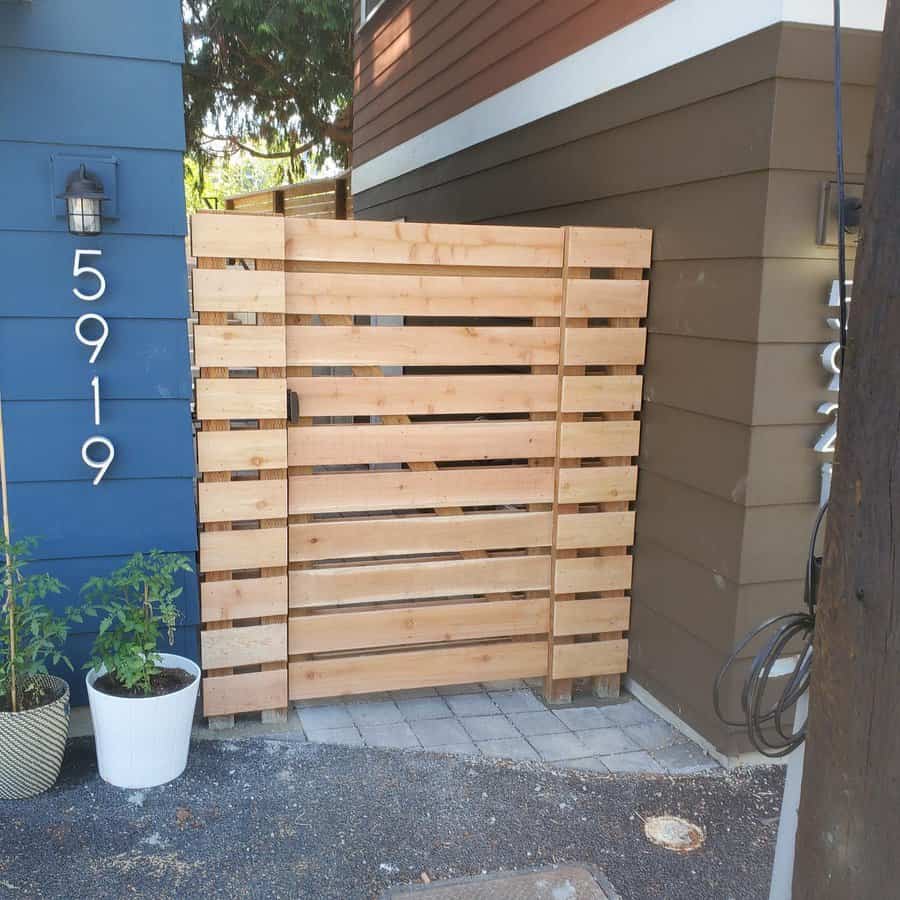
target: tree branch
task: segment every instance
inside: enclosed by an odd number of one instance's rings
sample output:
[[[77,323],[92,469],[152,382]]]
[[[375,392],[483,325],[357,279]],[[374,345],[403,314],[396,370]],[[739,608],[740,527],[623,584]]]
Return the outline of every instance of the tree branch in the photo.
[[[204,140],[209,141],[223,141],[235,149],[245,152],[254,157],[265,159],[278,159],[293,158],[311,149],[316,145],[317,141],[313,140],[287,151],[266,152],[260,151],[244,143],[234,136],[226,135],[204,135]]]

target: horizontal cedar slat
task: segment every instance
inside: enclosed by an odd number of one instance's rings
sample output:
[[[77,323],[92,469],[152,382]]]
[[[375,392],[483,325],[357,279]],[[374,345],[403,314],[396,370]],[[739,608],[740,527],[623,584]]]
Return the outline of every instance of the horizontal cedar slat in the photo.
[[[559,317],[561,302],[561,284],[558,278],[397,275],[380,275],[345,273],[290,273],[286,275],[287,312],[293,314],[452,316]],[[629,284],[609,281],[601,284]]]
[[[298,394],[302,416],[461,414],[530,412],[551,411],[555,409],[557,398],[557,375],[494,375],[422,376],[405,375],[397,377],[296,377],[288,379],[288,386]]]
[[[628,641],[623,639],[592,642],[559,644],[553,647],[553,668],[554,676],[560,678],[575,678],[611,674],[617,674],[627,671]]]
[[[286,574],[282,576],[224,581],[209,581],[201,584],[201,618],[203,622],[227,621],[288,614],[288,583]]]
[[[232,368],[275,367],[285,367],[285,331],[283,327],[254,325],[219,326],[215,325],[196,325],[194,329],[194,346],[196,365],[203,367],[228,367]]]
[[[566,308],[568,318],[645,318],[647,313],[649,282],[605,279],[572,279],[568,281]]]
[[[556,364],[558,360],[559,329],[537,327],[417,326],[378,327],[368,326],[288,326],[287,331],[287,365],[292,366],[370,365],[428,365],[435,366]],[[586,343],[580,352],[632,358],[634,350],[620,347],[620,342],[601,339]]]
[[[628,547],[634,542],[635,515],[634,511],[564,514],[558,516],[557,529],[557,549],[578,549],[596,547]]]
[[[288,468],[287,435],[285,431],[267,430],[236,430],[238,431],[197,432],[198,467],[201,472],[256,470]]]
[[[598,228],[573,226],[569,229],[568,266],[573,267],[602,268],[649,268],[651,261],[652,230],[635,228]]]
[[[199,213],[191,217],[191,255],[198,257],[218,257],[252,259],[282,259],[284,252],[284,218],[280,216],[250,215],[234,213]]]
[[[193,273],[192,303],[195,312],[218,312],[283,313],[285,309],[285,276],[283,272],[234,269],[204,269],[194,268]]]
[[[283,661],[287,655],[287,627],[283,624],[267,624],[235,628],[203,631],[200,636],[201,642],[202,663],[205,670],[210,670],[262,664],[268,662]]]
[[[297,608],[350,604],[358,602],[385,602],[395,600],[548,589],[550,584],[550,556],[521,556],[423,562],[324,569],[304,569],[290,572],[290,607]]]
[[[374,472],[294,476],[289,480],[290,514],[431,508],[454,506],[485,506],[552,502],[553,491],[553,471],[551,467],[508,467],[504,466],[475,469],[450,469],[414,472]]]
[[[290,699],[294,700],[470,682],[475,674],[486,681],[544,676],[547,669],[547,641],[527,642],[506,642],[451,648],[428,649],[391,653],[383,653],[290,663]]]
[[[619,556],[567,558],[556,560],[556,593],[561,594],[616,590],[628,590],[631,586],[633,557],[629,555]]]
[[[206,717],[240,713],[260,710],[284,708],[288,702],[288,673],[286,669],[264,671],[203,678],[203,712]]]
[[[561,268],[563,232],[557,228],[355,221],[306,220],[292,217],[284,219],[286,260],[348,263],[415,264],[450,266],[487,266]]]
[[[405,555],[473,550],[506,549],[550,546],[552,517],[550,512],[506,513],[457,516],[413,516],[402,518],[310,522],[289,526],[289,555],[292,562],[372,556]]]
[[[554,617],[554,636],[565,636],[583,634],[598,634],[606,632],[617,632],[627,630],[629,626],[630,599],[626,597],[594,597],[568,600],[556,603]]]
[[[639,375],[586,375],[563,377],[562,402],[562,412],[569,412],[639,411],[641,406],[643,377]]]
[[[287,528],[262,528],[257,529],[222,531],[205,531],[200,534],[200,572],[241,570],[282,566],[287,566]],[[282,495],[284,491],[283,482],[259,482],[280,485]]]
[[[553,456],[555,451],[555,422],[510,421],[506,422],[428,423],[405,425],[339,425],[292,429],[289,438],[289,462],[291,466],[434,461],[508,459],[521,459]],[[608,455],[627,455],[617,449],[624,441],[608,444],[613,448]],[[603,425],[621,425],[633,423],[597,423]],[[590,455],[572,452],[571,456]]]
[[[645,356],[646,328],[595,328],[569,328],[566,332],[566,344],[565,357],[567,365],[643,365]]]
[[[198,497],[199,519],[201,523],[211,522],[248,521],[261,519],[282,518],[287,516],[287,503],[284,480],[250,480],[246,481],[216,482],[201,482],[198,486]]]
[[[637,467],[609,467],[560,468],[559,480],[558,502],[562,504],[630,501],[636,499]]]
[[[545,597],[480,603],[434,604],[410,608],[310,615],[291,619],[289,625],[289,654],[319,653],[429,643],[539,634],[547,630],[549,599]]]
[[[197,418],[201,420],[245,419],[284,419],[286,412],[286,396],[287,384],[285,379],[273,378],[200,378],[196,384]]]
[[[565,422],[561,424],[559,453],[561,458],[621,457],[636,456],[639,451],[640,421],[603,421],[601,422]]]

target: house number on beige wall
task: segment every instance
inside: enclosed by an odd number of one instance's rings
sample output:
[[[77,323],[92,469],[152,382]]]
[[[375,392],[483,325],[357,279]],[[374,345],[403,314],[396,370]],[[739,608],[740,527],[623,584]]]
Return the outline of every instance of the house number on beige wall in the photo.
[[[835,399],[824,402],[818,408],[818,414],[832,418],[831,424],[820,436],[814,447],[816,452],[824,454],[833,454],[837,435],[837,422],[838,406],[837,397],[840,387],[840,338],[828,344],[821,353],[821,363],[826,372],[831,376],[826,390],[835,395]],[[832,461],[824,462],[821,469],[821,480],[820,503],[827,501],[830,491],[832,468]],[[833,281],[828,303],[829,309],[840,309],[839,282]],[[840,333],[840,316],[828,316],[827,320],[828,327]],[[846,281],[847,290],[848,318],[850,309],[852,281]]]
[[[99,358],[109,335],[109,327],[104,317],[96,313],[86,313],[77,319],[74,330],[76,339],[92,351],[87,363],[93,366]],[[82,461],[97,472],[93,480],[93,486],[99,485],[115,458],[115,447],[108,438],[94,434],[83,443],[81,451]],[[82,264],[82,257],[101,256],[103,251],[97,249],[76,249],[73,264],[73,277],[87,276],[97,281],[94,292],[84,292],[78,287],[73,287],[72,292],[79,301],[90,303],[99,300],[106,292],[106,280],[101,271],[93,266]],[[101,426],[101,409],[100,378],[95,374],[90,380],[93,404],[93,420],[96,427]]]

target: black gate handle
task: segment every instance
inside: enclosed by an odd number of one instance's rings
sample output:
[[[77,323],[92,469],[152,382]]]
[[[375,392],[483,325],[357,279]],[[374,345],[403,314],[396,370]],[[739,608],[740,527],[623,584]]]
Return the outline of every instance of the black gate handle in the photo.
[[[295,391],[287,390],[287,418],[289,423],[294,424],[298,423],[300,418],[300,409],[299,396]]]

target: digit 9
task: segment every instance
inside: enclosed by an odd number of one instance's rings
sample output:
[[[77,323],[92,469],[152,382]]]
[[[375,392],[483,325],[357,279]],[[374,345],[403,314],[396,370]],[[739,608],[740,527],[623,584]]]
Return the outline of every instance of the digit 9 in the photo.
[[[93,481],[94,486],[99,485],[115,457],[115,448],[110,440],[101,436],[93,436],[85,441],[82,447],[81,453],[84,463],[89,467],[98,471]],[[107,455],[102,459],[94,459],[90,454],[91,448],[99,445],[105,449]]]

